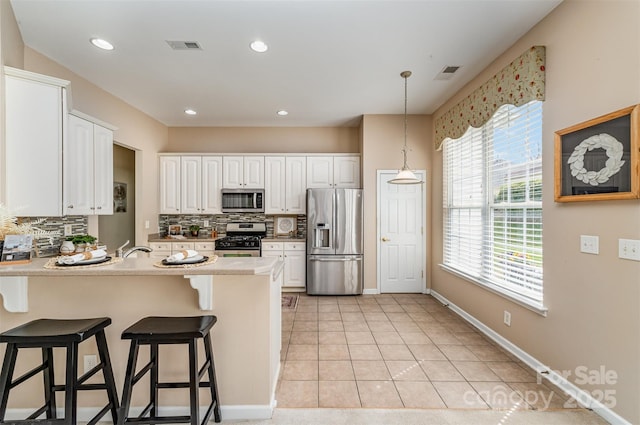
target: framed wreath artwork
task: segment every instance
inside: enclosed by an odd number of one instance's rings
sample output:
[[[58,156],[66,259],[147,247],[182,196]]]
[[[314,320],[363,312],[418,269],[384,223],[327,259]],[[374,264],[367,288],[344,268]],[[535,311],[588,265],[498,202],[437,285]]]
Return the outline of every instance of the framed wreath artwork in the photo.
[[[591,201],[602,200],[635,199],[640,197],[640,186],[638,164],[639,158],[640,105],[634,105],[555,132],[555,174],[554,197],[556,202]]]

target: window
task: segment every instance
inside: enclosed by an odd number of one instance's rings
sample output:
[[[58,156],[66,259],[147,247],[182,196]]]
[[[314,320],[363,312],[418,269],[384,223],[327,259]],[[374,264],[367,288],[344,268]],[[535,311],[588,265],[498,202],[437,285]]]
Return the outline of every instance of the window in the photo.
[[[471,128],[459,139],[445,141],[443,157],[444,203],[444,267],[519,302],[543,310],[542,251],[542,101],[533,101],[521,106],[503,105],[482,128]]]

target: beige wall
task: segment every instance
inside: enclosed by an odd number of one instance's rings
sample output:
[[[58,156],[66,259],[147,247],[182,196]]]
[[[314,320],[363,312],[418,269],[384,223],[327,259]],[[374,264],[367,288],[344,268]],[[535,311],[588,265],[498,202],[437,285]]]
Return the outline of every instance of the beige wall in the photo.
[[[546,100],[544,104],[543,135],[544,303],[550,310],[545,318],[441,270],[437,265],[442,262],[442,210],[442,152],[432,152],[433,184],[433,289],[553,369],[574,371],[580,365],[596,371],[601,365],[618,373],[617,385],[598,385],[587,389],[614,389],[617,403],[613,410],[632,423],[640,423],[640,406],[637,401],[640,388],[640,263],[617,258],[617,238],[640,239],[640,200],[559,204],[553,201],[554,162],[553,137],[554,131],[640,102],[640,1],[577,1],[567,0],[433,115],[435,119],[532,45],[546,45]],[[600,256],[579,253],[579,237],[583,234],[600,236]],[[512,327],[502,325],[503,309],[512,313]]]
[[[72,108],[118,127],[114,134],[114,141],[136,151],[136,180],[138,189],[136,193],[136,243],[146,244],[147,234],[157,232],[158,180],[158,166],[157,153],[168,149],[168,132],[167,127],[81,77],[26,46],[24,50],[24,69],[71,81]],[[144,223],[148,219],[151,227],[145,230]]]
[[[358,129],[354,128],[325,127],[319,128],[273,127],[233,128],[221,127],[170,127],[169,132],[169,139],[168,152],[205,152],[228,153],[359,153]]]
[[[404,131],[403,127],[404,119],[403,115],[364,115],[362,123],[362,171],[364,195],[364,275],[365,289],[377,289],[377,228],[378,224],[377,211],[377,170],[396,170],[402,167],[403,158],[401,153]],[[431,173],[430,166],[432,151],[432,126],[431,117],[420,115],[412,115],[408,117],[407,130],[407,144],[410,151],[408,155],[408,165],[413,169],[423,169],[427,170],[426,192],[428,197],[431,191]],[[431,233],[428,225],[425,234],[425,245],[427,252],[430,244]],[[426,209],[427,223],[430,223],[430,211]],[[429,278],[427,273],[427,284],[429,284]],[[427,263],[427,270],[431,269]]]

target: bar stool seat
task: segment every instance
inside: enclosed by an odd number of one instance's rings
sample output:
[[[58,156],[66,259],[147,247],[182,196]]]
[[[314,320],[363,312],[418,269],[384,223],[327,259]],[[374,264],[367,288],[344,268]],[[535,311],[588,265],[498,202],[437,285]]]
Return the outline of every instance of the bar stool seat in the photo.
[[[88,424],[92,425],[98,422],[107,412],[111,411],[113,422],[117,423],[118,398],[104,330],[111,322],[111,318],[101,318],[75,319],[39,319],[24,324],[0,334],[0,343],[8,343],[0,376],[0,423],[6,423],[5,418],[10,390],[43,371],[45,404],[20,423],[31,424],[44,422],[54,424],[58,423],[73,425],[77,424],[77,392],[84,390],[106,390],[109,402]],[[95,336],[100,363],[78,378],[78,344]],[[13,376],[19,348],[41,348],[43,363],[14,380]],[[53,347],[66,347],[66,361],[65,384],[55,385]],[[65,418],[57,419],[55,391],[65,391]],[[100,371],[104,374],[104,384],[85,384],[85,382]],[[36,418],[46,412],[46,420]]]
[[[119,416],[119,425],[130,423],[143,424],[166,423],[190,423],[194,425],[207,424],[213,412],[215,422],[220,422],[221,419],[210,331],[218,319],[214,316],[198,316],[194,317],[145,317],[122,332],[122,339],[129,339],[131,342]],[[165,344],[189,344],[189,382],[159,382],[159,346]],[[190,388],[190,416],[158,416],[158,390],[168,388]],[[133,387],[148,371],[150,374],[149,403],[136,418],[128,418]],[[201,422],[199,418],[199,388],[209,388],[211,401]],[[140,345],[150,345],[150,361],[136,374],[136,364]],[[199,369],[198,364],[197,342],[199,339],[203,340],[205,355],[204,363]],[[208,373],[208,381],[201,381],[204,373]]]

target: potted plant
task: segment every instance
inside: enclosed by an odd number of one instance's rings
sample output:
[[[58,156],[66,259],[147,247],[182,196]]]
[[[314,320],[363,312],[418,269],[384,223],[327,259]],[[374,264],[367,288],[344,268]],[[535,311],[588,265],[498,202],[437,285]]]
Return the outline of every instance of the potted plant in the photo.
[[[91,235],[85,234],[87,235],[78,235],[68,236],[65,240],[70,241],[74,244],[76,252],[83,252],[88,249],[90,250],[95,248],[97,238]]]
[[[199,234],[200,226],[198,225],[193,225],[189,226],[189,228],[190,231],[192,236],[197,237]]]

